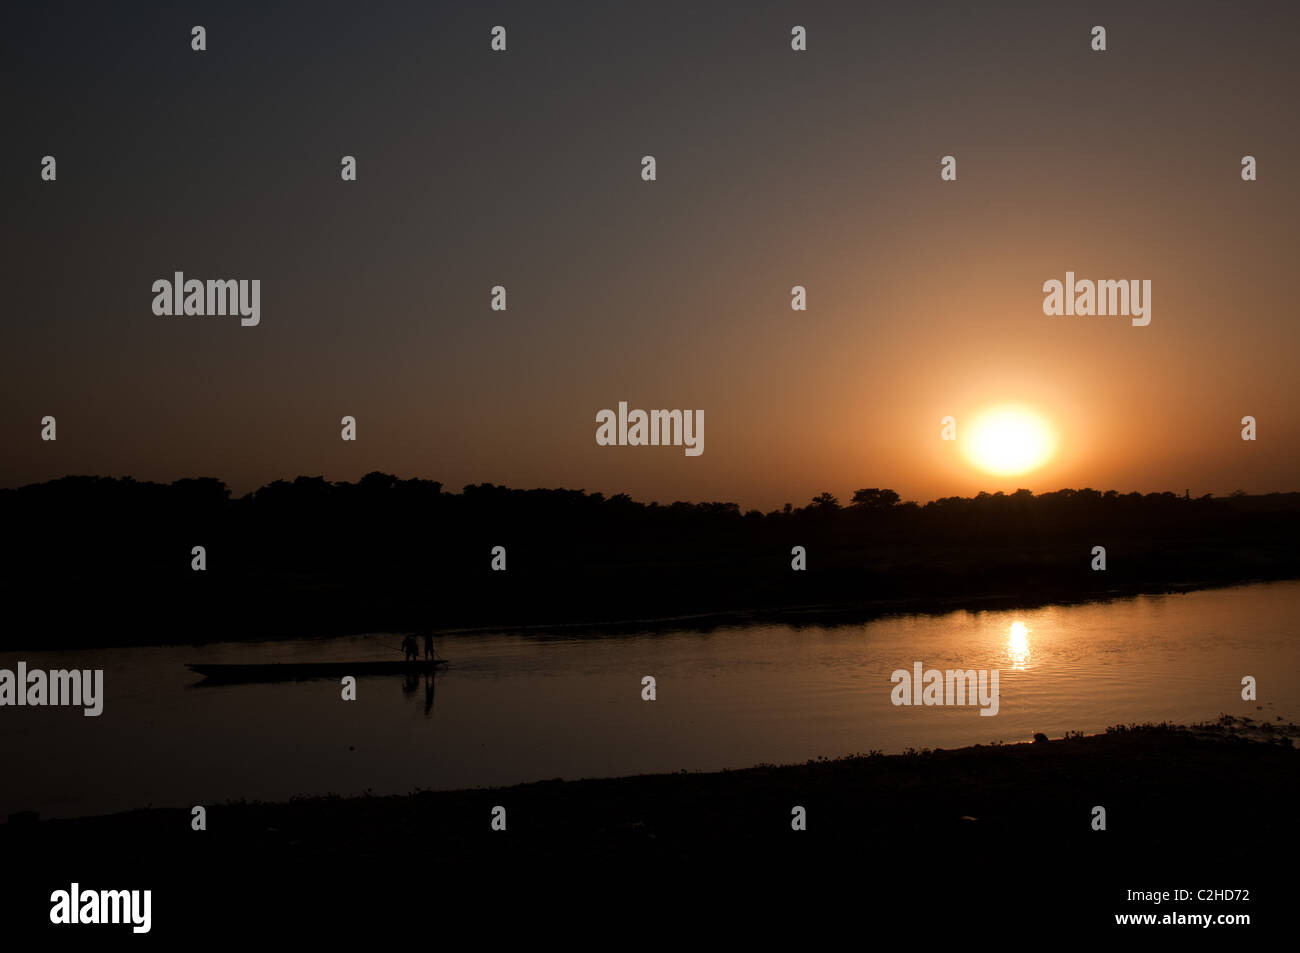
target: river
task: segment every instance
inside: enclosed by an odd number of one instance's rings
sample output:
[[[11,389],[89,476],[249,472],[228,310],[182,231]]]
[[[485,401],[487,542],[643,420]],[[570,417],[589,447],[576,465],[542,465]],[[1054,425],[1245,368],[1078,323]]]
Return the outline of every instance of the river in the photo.
[[[1211,721],[1223,713],[1269,720],[1300,720],[1300,580],[1075,605],[887,617],[856,625],[802,626],[771,624],[619,635],[500,632],[447,636],[436,645],[451,664],[434,678],[362,677],[354,701],[344,701],[335,680],[205,687],[185,666],[187,662],[398,659],[399,635],[385,634],[280,642],[0,653],[0,668],[103,668],[105,707],[98,718],[67,708],[0,707],[0,814],[33,809],[47,817],[103,814],[136,807],[210,805],[233,799],[283,800],[295,795],[390,793],[510,784],[524,781],[734,768],[868,752],[1029,740],[1033,733],[1097,732],[1117,723]],[[890,674],[917,662],[930,667],[999,670],[999,713],[982,717],[976,707],[894,706]],[[1241,700],[1241,679],[1248,674],[1258,680],[1258,701]],[[656,700],[642,700],[642,678],[656,679]]]

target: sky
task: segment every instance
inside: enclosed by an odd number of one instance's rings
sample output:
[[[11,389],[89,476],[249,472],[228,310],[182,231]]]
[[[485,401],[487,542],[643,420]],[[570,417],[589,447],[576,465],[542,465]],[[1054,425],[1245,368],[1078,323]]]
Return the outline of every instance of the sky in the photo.
[[[6,304],[0,332],[0,487],[83,473],[161,480],[213,475],[240,493],[298,474],[352,481],[372,469],[444,482],[580,488],[648,500],[728,500],[763,509],[866,486],[894,487],[906,499],[1063,487],[1226,494],[1300,490],[1295,267],[1299,228],[1296,3],[1206,3],[383,3],[239,4],[8,4],[2,17],[8,100],[0,165]],[[1035,408],[1056,431],[1058,453],[1034,472],[1001,477],[976,470],[958,450],[963,427],[981,408],[1009,401]],[[1042,284],[1069,271],[1081,278],[1151,280],[1151,324],[1134,328],[1125,316],[1044,316]],[[152,283],[178,270],[190,277],[260,279],[262,319],[154,315]],[[597,411],[629,407],[703,410],[705,449],[597,446]],[[1258,181],[1242,182],[1241,156],[1257,157]],[[793,25],[807,27],[808,51],[789,49]],[[340,180],[341,156],[357,157],[357,181]],[[658,180],[641,181],[641,156],[656,156]],[[192,25],[206,26],[208,50],[190,50]],[[792,286],[807,287],[808,311],[791,311]],[[492,286],[507,288],[508,311],[490,309]],[[940,181],[942,156],[956,157],[957,181]],[[340,440],[342,416],[357,418],[357,441]],[[489,49],[496,24],[507,27],[507,52]],[[40,440],[43,416],[56,416],[58,440]],[[1257,418],[1258,440],[1240,439],[1242,416]],[[41,181],[42,156],[56,156],[57,180]],[[939,439],[946,415],[957,419],[958,442]],[[1107,27],[1107,51],[1089,48],[1096,24]]]

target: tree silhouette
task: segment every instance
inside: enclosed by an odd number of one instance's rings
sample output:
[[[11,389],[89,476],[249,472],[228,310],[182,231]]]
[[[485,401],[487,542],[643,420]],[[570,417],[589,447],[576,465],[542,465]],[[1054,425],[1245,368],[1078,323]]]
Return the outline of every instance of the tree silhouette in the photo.
[[[900,501],[900,495],[891,489],[866,488],[855,490],[850,504],[850,508],[865,509],[885,509],[897,505]]]
[[[7,529],[0,553],[0,597],[17,612],[39,610],[41,625],[0,627],[0,644],[50,646],[265,637],[410,628],[600,622],[806,605],[871,604],[896,600],[916,605],[1007,596],[1018,599],[1090,598],[1116,591],[1160,591],[1175,583],[1300,577],[1300,494],[1188,499],[1185,494],[1064,489],[1035,495],[1026,489],[905,504],[891,488],[859,488],[845,509],[830,491],[816,495],[807,507],[744,512],[730,501],[652,503],[565,488],[524,490],[483,483],[448,494],[439,482],[372,472],[353,484],[309,476],[275,481],[236,499],[219,479],[201,478],[162,484],[81,475],[0,491],[0,523]],[[1104,573],[1087,571],[1087,555],[1096,543],[1125,556]],[[788,554],[795,543],[816,554],[807,573],[791,574]],[[490,546],[507,546],[509,572],[490,570]],[[205,547],[206,570],[191,569],[191,548]]]

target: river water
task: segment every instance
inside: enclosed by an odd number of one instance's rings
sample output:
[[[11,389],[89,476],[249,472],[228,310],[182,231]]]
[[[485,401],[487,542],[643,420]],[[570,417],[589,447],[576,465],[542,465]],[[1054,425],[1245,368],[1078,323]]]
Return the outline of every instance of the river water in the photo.
[[[343,701],[337,680],[203,687],[185,662],[399,659],[400,635],[384,634],[285,642],[0,653],[0,668],[103,668],[104,712],[94,719],[65,708],[0,707],[0,814],[33,809],[48,817],[98,814],[139,807],[209,805],[232,799],[283,800],[295,795],[382,793],[512,784],[523,781],[746,767],[863,752],[1029,740],[1033,733],[1096,732],[1116,723],[1215,720],[1221,713],[1300,721],[1300,580],[1079,605],[891,617],[849,626],[758,625],[620,635],[497,633],[449,635],[436,646],[451,664],[434,678],[362,677],[354,701]],[[890,673],[922,666],[999,671],[998,715],[981,717],[978,707],[894,706]],[[1241,680],[1248,674],[1258,679],[1258,701],[1241,700]],[[641,699],[646,674],[656,678],[656,700]]]

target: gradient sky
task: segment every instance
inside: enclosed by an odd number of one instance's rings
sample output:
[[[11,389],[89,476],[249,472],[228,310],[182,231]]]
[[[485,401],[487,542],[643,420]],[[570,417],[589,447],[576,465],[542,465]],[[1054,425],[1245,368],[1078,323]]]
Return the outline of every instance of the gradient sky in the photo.
[[[272,11],[252,5],[10,5],[2,39],[9,97],[0,162],[6,271],[0,374],[0,486],[87,472],[158,480],[215,475],[239,492],[304,473],[343,481],[375,469],[444,481],[583,488],[648,500],[723,499],[765,509],[862,486],[891,486],[911,500],[1024,486],[1208,492],[1300,490],[1296,302],[1299,3],[1159,3],[484,3],[301,4]],[[1003,480],[976,472],[940,434],[939,419],[1010,400],[1035,406],[1056,425],[1062,449],[1041,471]],[[150,284],[179,269],[189,277],[262,279],[262,325],[241,329],[237,318],[155,317]],[[705,410],[705,452],[597,447],[595,413],[618,404]],[[1121,317],[1044,317],[1041,284],[1069,270],[1082,277],[1151,279],[1152,324],[1138,329]],[[490,27],[507,26],[509,52],[489,51]],[[790,27],[808,27],[809,52],[790,52]],[[1258,157],[1259,182],[1240,181],[1241,155]],[[58,442],[38,439],[42,415],[58,416]],[[657,156],[659,181],[640,181],[641,155]],[[359,441],[338,439],[343,414],[358,417]],[[958,182],[939,181],[942,155],[957,156]],[[342,155],[358,157],[358,182],[339,180]],[[808,287],[809,311],[789,310],[793,284]],[[208,28],[208,52],[190,51],[191,25]],[[1092,25],[1107,26],[1109,51],[1089,50]],[[489,290],[506,285],[510,310],[490,311]],[[44,154],[58,157],[58,182],[39,180]],[[1244,414],[1258,418],[1258,442],[1239,439]]]

